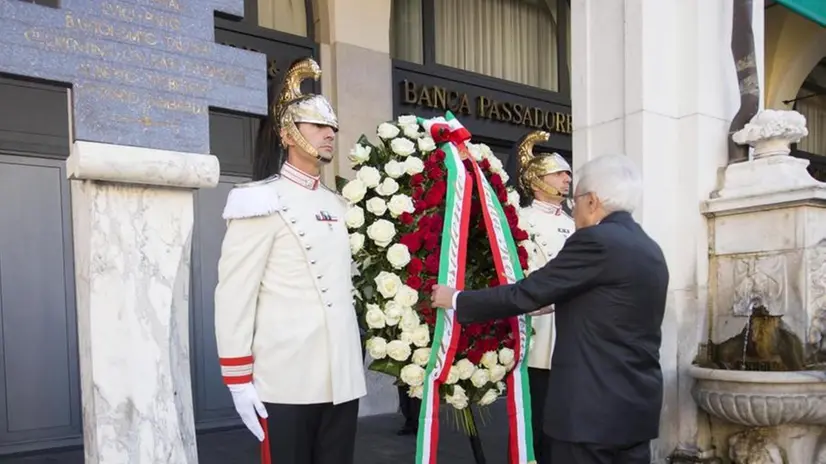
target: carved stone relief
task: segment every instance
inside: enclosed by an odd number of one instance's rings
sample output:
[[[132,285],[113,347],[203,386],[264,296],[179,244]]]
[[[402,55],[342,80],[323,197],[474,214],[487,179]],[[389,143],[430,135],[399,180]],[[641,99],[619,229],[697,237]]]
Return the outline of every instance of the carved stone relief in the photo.
[[[807,313],[812,316],[808,332],[808,342],[822,351],[826,347],[826,314],[826,240],[822,240],[816,247],[808,250],[808,277],[807,281],[808,285],[808,296]]]
[[[785,291],[788,285],[787,278],[787,263],[786,256],[781,254],[767,256],[746,256],[736,259],[733,268],[733,278],[734,290],[732,306],[735,315],[742,316],[748,316],[750,312],[750,302],[755,298],[759,298],[772,314],[784,314],[786,309],[785,298]]]

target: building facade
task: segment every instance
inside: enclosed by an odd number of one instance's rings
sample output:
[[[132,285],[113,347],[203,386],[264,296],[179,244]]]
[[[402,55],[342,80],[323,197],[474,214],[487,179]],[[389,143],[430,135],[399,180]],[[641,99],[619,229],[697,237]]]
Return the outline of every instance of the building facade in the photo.
[[[665,247],[671,266],[696,269],[677,273],[664,334],[670,337],[663,350],[668,392],[658,456],[666,456],[678,443],[698,441],[686,381],[678,376],[692,348],[679,348],[677,343],[695,344],[686,305],[703,305],[706,278],[701,264],[703,244],[694,233],[705,229],[701,219],[685,219],[665,210],[693,207],[714,188],[715,170],[724,164],[724,131],[733,113],[732,94],[733,77],[728,44],[731,8],[713,12],[714,24],[700,21],[699,1],[652,6],[650,2],[592,0],[247,0],[244,18],[216,17],[215,42],[266,54],[270,77],[276,78],[296,57],[313,56],[324,70],[319,88],[335,104],[341,122],[337,159],[324,174],[329,186],[337,175],[352,175],[345,155],[363,133],[373,138],[377,124],[403,114],[436,115],[451,109],[479,141],[489,144],[512,172],[514,144],[529,131],[543,129],[551,133],[550,141],[537,149],[559,152],[577,165],[596,155],[617,150],[636,155],[644,169],[649,197],[659,198],[642,209],[643,223]],[[76,445],[82,442],[81,404],[70,183],[64,162],[71,152],[69,90],[64,85],[0,75],[0,233],[0,454]],[[194,410],[197,429],[205,430],[239,424],[230,397],[221,382],[214,337],[212,296],[224,224],[219,215],[231,185],[249,179],[258,118],[213,110],[210,116],[211,147],[222,165],[219,187],[196,192],[192,241],[189,329]],[[810,171],[824,180],[826,153],[826,37],[823,26],[775,1],[758,7],[754,19],[759,38],[765,108],[794,108],[808,117],[810,135],[796,146],[796,155],[812,160]],[[396,388],[379,374],[369,373],[370,392],[360,408],[363,415],[392,412],[396,410]],[[695,117],[696,126],[672,126],[658,119],[662,113],[677,119]],[[620,27],[623,19],[640,22],[639,35]],[[679,236],[665,219],[687,222]],[[33,2],[57,9],[57,0],[38,0]],[[672,193],[674,186],[688,189],[691,195]],[[691,56],[687,64],[676,63],[677,56]],[[661,151],[679,149],[665,157]]]

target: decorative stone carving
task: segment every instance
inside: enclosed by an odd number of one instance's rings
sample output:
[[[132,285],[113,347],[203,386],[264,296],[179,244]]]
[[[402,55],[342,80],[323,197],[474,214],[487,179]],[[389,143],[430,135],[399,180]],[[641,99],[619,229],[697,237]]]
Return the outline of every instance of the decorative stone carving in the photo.
[[[698,366],[691,366],[688,373],[697,381],[691,393],[699,407],[711,415],[731,423],[753,427],[766,427],[787,424],[816,425],[826,425],[826,372],[816,371],[782,372],[740,371],[702,368]]]
[[[764,429],[750,429],[734,434],[728,439],[729,449],[729,457],[734,464],[786,464],[789,462],[786,456],[785,450],[776,443],[772,438],[770,432]]]
[[[764,110],[757,113],[743,129],[733,134],[732,139],[737,144],[747,144],[755,148],[754,159],[778,155],[788,155],[790,151],[790,145],[798,142],[808,135],[805,116],[793,110]]]
[[[808,334],[808,342],[821,351],[826,349],[826,318],[826,238],[815,247],[809,251],[808,261],[809,275],[809,288],[808,305],[810,313],[812,317],[809,327]]]
[[[734,292],[733,311],[736,316],[750,316],[751,302],[756,299],[761,301],[772,314],[781,314],[785,312],[785,306],[783,302],[784,290],[787,286],[787,278],[786,260],[783,255],[778,254],[770,256],[746,256],[734,263]]]

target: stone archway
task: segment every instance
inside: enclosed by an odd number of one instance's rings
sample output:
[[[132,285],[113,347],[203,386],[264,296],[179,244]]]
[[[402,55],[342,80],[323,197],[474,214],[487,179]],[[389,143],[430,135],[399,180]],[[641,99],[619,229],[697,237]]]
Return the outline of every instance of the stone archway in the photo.
[[[773,109],[790,109],[791,105],[782,102],[795,99],[802,84],[809,74],[826,55],[826,29],[782,7],[775,7],[766,11],[766,33],[765,37],[766,65],[766,82],[765,107]]]

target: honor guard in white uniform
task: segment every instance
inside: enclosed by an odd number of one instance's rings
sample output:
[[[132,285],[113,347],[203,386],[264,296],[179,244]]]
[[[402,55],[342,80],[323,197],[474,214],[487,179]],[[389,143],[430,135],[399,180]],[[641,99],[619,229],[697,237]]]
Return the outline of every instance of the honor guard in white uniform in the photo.
[[[336,116],[325,96],[301,93],[300,83],[307,78],[320,78],[320,67],[310,58],[292,64],[279,91],[274,91],[271,113],[260,130],[252,183],[236,185],[229,195],[223,215],[228,224],[222,247],[215,296],[215,329],[223,379],[231,391],[234,404],[245,425],[262,441],[262,463],[291,464],[353,464],[359,400],[366,392],[360,336],[353,300],[351,272],[352,259],[344,217],[347,203],[319,181],[320,168],[331,161],[338,124]]]
[[[535,143],[548,140],[549,133],[537,130],[527,135],[518,147],[519,170],[518,177],[522,193],[523,207],[519,210],[520,220],[528,226],[531,234],[528,245],[529,273],[540,268],[557,255],[567,239],[574,232],[575,222],[564,207],[571,182],[571,168],[566,160],[557,153],[533,155],[533,147]],[[534,445],[538,464],[546,464],[550,462],[543,455],[543,416],[555,336],[553,312],[532,317],[534,333],[528,359],[530,391],[531,389]]]

